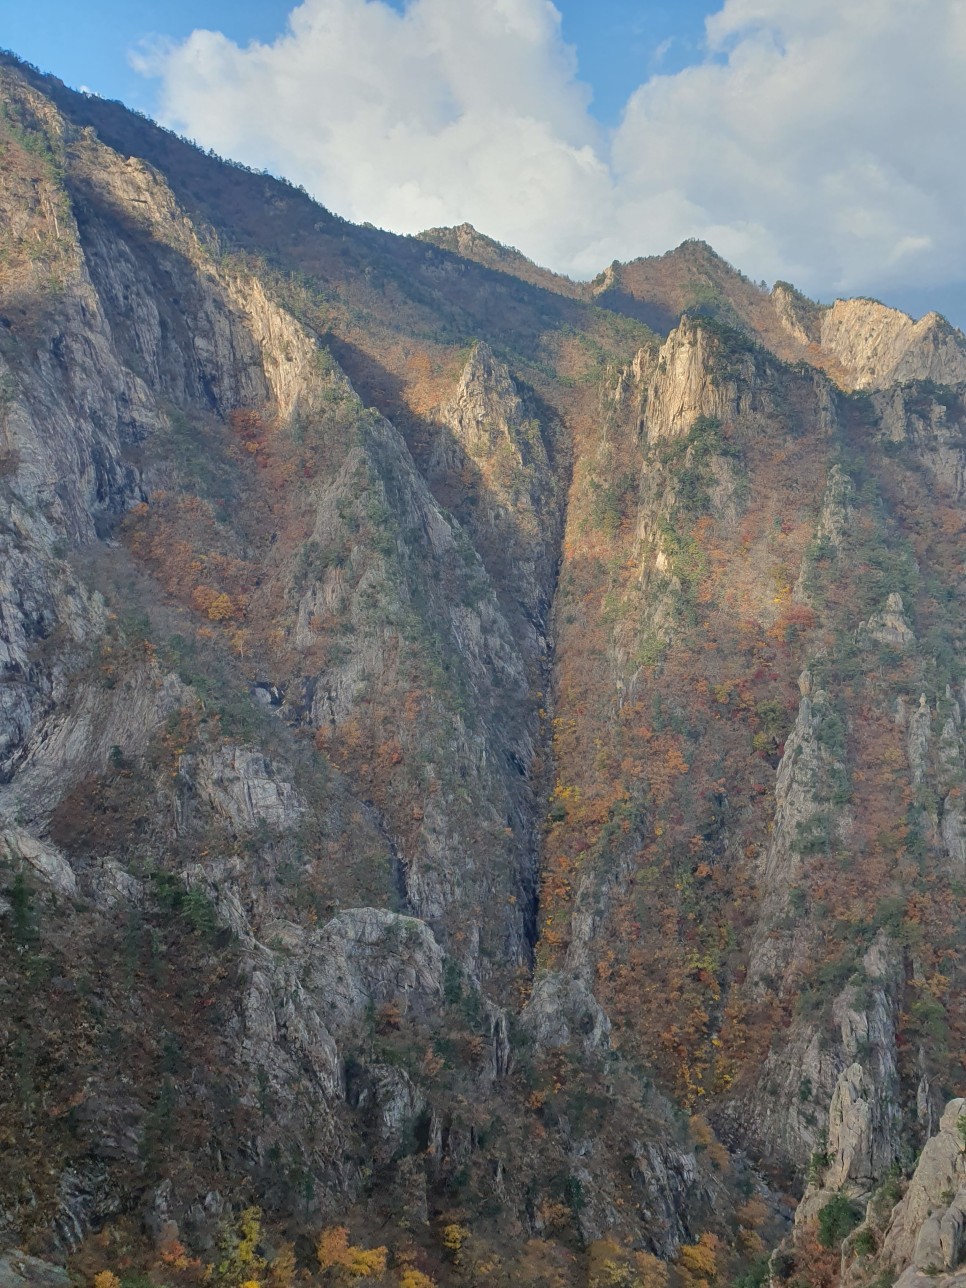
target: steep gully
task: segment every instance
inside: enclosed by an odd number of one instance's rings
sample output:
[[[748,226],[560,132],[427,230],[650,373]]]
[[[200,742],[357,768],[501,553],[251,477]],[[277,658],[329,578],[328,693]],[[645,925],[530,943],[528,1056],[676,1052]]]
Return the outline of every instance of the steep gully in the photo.
[[[530,691],[542,711],[527,764],[509,747],[505,752],[508,766],[528,784],[532,793],[529,810],[517,821],[529,838],[526,906],[521,911],[530,972],[534,969],[539,930],[543,830],[554,782],[553,729],[557,669],[555,622],[573,480],[573,432],[566,413],[545,403],[531,387],[523,388],[485,344],[478,346],[469,364],[470,371],[482,351],[485,381],[491,384],[496,371],[504,401],[521,396],[522,407],[538,417],[545,443],[555,426],[555,449],[548,463],[554,472],[553,505],[535,515],[552,545],[536,585],[528,585],[529,594],[520,593],[508,576],[517,570],[493,565],[503,561],[504,551],[487,550],[485,542],[477,542],[477,550],[494,582],[503,609],[530,631]],[[420,416],[414,411],[400,381],[370,355],[334,335],[325,337],[337,361],[366,405],[374,407],[400,431],[421,474],[428,482],[437,500],[466,522],[468,515],[465,496],[454,495],[451,470],[441,473],[433,464],[456,453],[465,467],[465,446],[452,426],[441,416]],[[378,818],[378,826],[393,851],[402,911],[414,912],[408,889],[406,867],[389,827],[372,801],[365,802]],[[494,506],[500,502],[479,469],[474,470],[472,490],[489,491]],[[510,507],[503,508],[504,520],[517,527],[517,543],[521,539],[519,515]],[[500,415],[502,407],[482,408]],[[483,508],[475,497],[472,504]]]

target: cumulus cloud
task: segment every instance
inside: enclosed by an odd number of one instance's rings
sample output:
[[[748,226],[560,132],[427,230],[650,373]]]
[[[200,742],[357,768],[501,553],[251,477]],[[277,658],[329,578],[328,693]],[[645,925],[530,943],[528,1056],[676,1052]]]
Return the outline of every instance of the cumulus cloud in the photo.
[[[401,12],[380,0],[306,0],[291,12],[287,31],[272,43],[240,47],[219,33],[203,31],[140,56],[140,69],[161,78],[162,119],[217,151],[285,175],[341,214],[403,232],[466,221],[559,270],[589,276],[614,259],[661,252],[688,236],[701,236],[753,277],[785,277],[816,293],[896,290],[966,280],[966,176],[959,151],[966,132],[966,0],[864,0],[860,6],[825,0],[728,0],[708,18],[705,60],[671,75],[652,75],[631,94],[618,126],[604,131],[589,113],[590,89],[578,79],[576,53],[562,39],[559,13],[549,0],[409,0]]]

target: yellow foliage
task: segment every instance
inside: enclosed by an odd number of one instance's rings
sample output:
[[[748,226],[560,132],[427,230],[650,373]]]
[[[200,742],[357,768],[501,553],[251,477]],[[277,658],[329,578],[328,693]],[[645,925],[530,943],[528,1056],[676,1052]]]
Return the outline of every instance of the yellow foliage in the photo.
[[[588,1254],[587,1288],[666,1288],[668,1277],[667,1266],[657,1258],[645,1252],[630,1252],[621,1247],[614,1240],[605,1238],[591,1243]]]
[[[638,1251],[633,1254],[636,1273],[635,1288],[667,1288],[669,1274],[667,1264],[655,1256],[643,1251]]]
[[[200,585],[194,588],[191,596],[194,607],[199,611],[204,613],[211,621],[224,621],[232,618],[235,610],[231,597],[227,593],[216,591],[211,587]]]
[[[441,1233],[441,1241],[444,1248],[454,1256],[458,1254],[469,1235],[469,1230],[464,1226],[454,1223],[450,1223],[444,1227]]]
[[[717,1270],[716,1260],[717,1240],[714,1235],[706,1233],[701,1235],[697,1244],[681,1246],[678,1258],[678,1264],[682,1271],[693,1280],[704,1281],[714,1280]]]
[[[251,1283],[260,1288],[262,1274],[266,1266],[265,1259],[258,1254],[257,1248],[262,1239],[261,1211],[256,1207],[249,1207],[239,1215],[237,1229],[224,1228],[220,1240],[221,1260],[214,1266],[207,1268],[205,1281],[228,1288],[250,1288]]]
[[[367,1250],[357,1247],[350,1246],[344,1267],[348,1275],[353,1278],[375,1277],[385,1273],[388,1253],[387,1247],[383,1246]]]
[[[739,1230],[737,1240],[737,1246],[742,1255],[752,1259],[760,1257],[766,1248],[762,1238],[753,1230],[744,1228]]]
[[[120,1288],[120,1280],[114,1273],[108,1270],[104,1270],[93,1276],[93,1288]]]
[[[414,1268],[406,1267],[399,1276],[399,1288],[436,1288],[435,1281],[429,1276]]]
[[[573,1209],[567,1204],[547,1199],[539,1208],[539,1214],[545,1230],[551,1233],[565,1229],[570,1225],[573,1219]]]
[[[321,1270],[325,1271],[344,1264],[344,1260],[349,1247],[348,1228],[339,1226],[327,1228],[320,1234],[316,1246],[316,1255]]]
[[[338,1272],[351,1279],[381,1276],[385,1272],[389,1250],[384,1246],[368,1250],[350,1244],[346,1227],[329,1227],[320,1234],[316,1247],[316,1254],[321,1270]]]
[[[264,1259],[257,1255],[257,1246],[262,1237],[261,1212],[257,1207],[249,1207],[242,1212],[239,1221],[239,1238],[236,1254],[238,1262],[241,1266],[249,1268],[257,1274],[265,1267]]]
[[[588,1251],[588,1271],[587,1280],[588,1288],[609,1288],[620,1283],[618,1260],[621,1248],[611,1239],[602,1239],[592,1242]]]

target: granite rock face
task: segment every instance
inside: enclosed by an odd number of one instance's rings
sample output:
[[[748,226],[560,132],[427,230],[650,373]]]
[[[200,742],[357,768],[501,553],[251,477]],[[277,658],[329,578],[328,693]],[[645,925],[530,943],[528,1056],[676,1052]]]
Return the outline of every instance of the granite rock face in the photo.
[[[485,341],[477,344],[461,374],[455,397],[438,410],[440,427],[429,475],[440,483],[469,469],[474,475],[478,498],[463,518],[498,585],[507,582],[506,570],[512,566],[513,606],[525,615],[524,642],[538,659],[546,648],[546,627],[554,583],[562,515],[560,482],[553,458],[560,426],[542,425],[534,407],[528,407],[504,363],[498,361]]]
[[[736,413],[738,395],[735,379],[721,381],[719,374],[712,375],[715,365],[715,344],[706,330],[685,319],[668,337],[659,354],[656,372],[648,389],[645,419],[649,442],[685,435],[697,418],[704,416],[724,420],[732,419]]]
[[[71,1281],[68,1272],[61,1267],[19,1251],[12,1251],[0,1255],[0,1284],[5,1288],[67,1288]]]
[[[196,789],[212,809],[226,818],[233,830],[242,832],[263,824],[273,829],[284,830],[296,826],[306,808],[292,784],[281,779],[259,749],[226,745],[190,766],[182,760],[179,771],[183,777],[190,773],[194,780]]]
[[[928,1140],[922,1152],[905,1194],[893,1213],[882,1247],[881,1258],[897,1271],[913,1270],[936,1272],[953,1270],[959,1265],[964,1249],[964,1213],[966,1209],[966,1171],[963,1137],[958,1125],[963,1118],[963,1100],[957,1099],[948,1104],[940,1120],[938,1133]]]
[[[894,591],[888,598],[884,609],[870,618],[861,629],[864,634],[881,644],[896,648],[905,648],[915,642],[915,635],[905,615],[902,597]]]
[[[900,312],[872,300],[836,300],[822,316],[819,342],[822,348],[843,364],[857,389],[882,388],[908,380],[926,380],[946,385],[954,385],[966,379],[966,348],[962,335],[936,313],[929,313],[917,322]]]

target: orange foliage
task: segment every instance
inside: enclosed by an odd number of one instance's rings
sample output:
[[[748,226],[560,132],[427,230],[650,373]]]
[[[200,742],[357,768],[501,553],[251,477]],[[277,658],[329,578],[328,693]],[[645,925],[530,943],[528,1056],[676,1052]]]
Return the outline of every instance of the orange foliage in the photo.
[[[323,1272],[337,1279],[360,1279],[382,1275],[386,1269],[388,1250],[383,1246],[368,1250],[350,1243],[347,1227],[329,1227],[321,1233],[316,1243],[316,1253],[319,1266]]]

